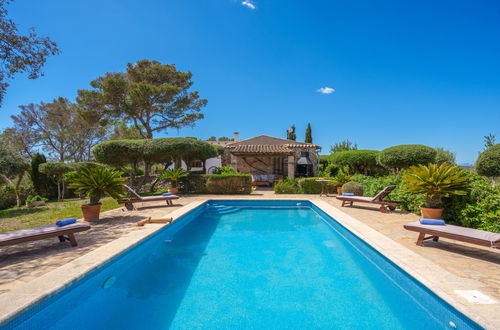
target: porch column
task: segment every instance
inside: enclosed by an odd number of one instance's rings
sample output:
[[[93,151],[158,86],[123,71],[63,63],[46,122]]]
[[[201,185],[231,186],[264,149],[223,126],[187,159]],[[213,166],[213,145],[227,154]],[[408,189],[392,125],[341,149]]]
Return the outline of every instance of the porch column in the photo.
[[[290,155],[289,157],[288,155],[288,160],[287,165],[288,163],[288,172],[287,174],[289,178],[295,178],[295,155]]]

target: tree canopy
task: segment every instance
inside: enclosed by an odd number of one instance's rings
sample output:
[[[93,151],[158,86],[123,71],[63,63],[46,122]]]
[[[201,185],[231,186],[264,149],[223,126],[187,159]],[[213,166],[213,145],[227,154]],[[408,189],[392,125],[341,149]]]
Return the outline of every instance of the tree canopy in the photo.
[[[422,164],[425,165],[435,162],[437,153],[435,149],[424,145],[399,145],[384,149],[378,154],[377,159],[378,162],[385,167],[397,170],[407,168],[413,165],[418,165]]]
[[[368,175],[370,171],[377,167],[377,156],[379,153],[379,151],[371,150],[350,150],[346,151],[342,151],[332,154],[330,158],[333,163],[338,166],[349,166],[354,172],[363,174]]]
[[[348,140],[344,140],[344,141],[339,142],[330,147],[330,153],[334,153],[342,151],[357,150],[358,148],[357,144],[352,142]]]
[[[50,158],[61,162],[70,161],[82,161],[92,159],[91,148],[96,144],[103,141],[107,136],[108,130],[106,126],[106,122],[95,116],[95,113],[85,111],[77,105],[72,103],[68,99],[60,97],[49,103],[32,104],[20,106],[21,112],[17,115],[10,116],[14,122],[14,128],[11,129],[12,138],[16,138],[26,152],[40,146],[47,152]]]
[[[295,134],[296,129],[295,125],[292,125],[287,131],[286,135],[288,140],[294,140],[295,142],[296,138],[296,132]]]
[[[101,117],[108,116],[121,119],[133,125],[143,138],[153,138],[154,133],[173,128],[178,129],[187,126],[193,126],[195,122],[205,117],[199,112],[207,103],[207,99],[201,99],[197,91],[189,91],[193,84],[191,72],[179,72],[173,64],[162,64],[158,61],[142,60],[135,63],[128,63],[126,72],[120,73],[107,73],[91,82],[92,90],[79,90],[77,99],[79,104],[87,110],[99,113]]]
[[[5,7],[12,1],[8,0],[0,0],[0,34],[1,38],[0,47],[0,104],[2,102],[10,81],[16,74],[26,72],[29,79],[36,79],[42,75],[42,69],[48,56],[58,54],[59,50],[56,43],[46,37],[39,36],[32,27],[27,34],[20,33],[15,22],[8,18],[8,11]]]
[[[121,167],[129,165],[137,166],[139,162],[168,164],[173,161],[178,160],[190,161],[193,160],[205,160],[216,156],[222,153],[223,148],[209,143],[191,138],[159,138],[155,139],[125,140],[112,140],[104,142],[94,147],[93,151],[95,159],[102,163],[117,167]]]
[[[476,162],[476,169],[478,174],[489,177],[500,177],[500,144],[495,144],[484,151],[480,154]]]

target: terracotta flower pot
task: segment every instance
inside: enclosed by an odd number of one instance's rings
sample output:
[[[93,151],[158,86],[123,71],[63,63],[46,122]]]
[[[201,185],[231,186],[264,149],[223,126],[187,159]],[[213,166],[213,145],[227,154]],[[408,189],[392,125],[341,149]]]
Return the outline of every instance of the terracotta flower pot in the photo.
[[[172,188],[168,188],[168,192],[173,194],[177,194],[178,192],[178,188],[176,188],[170,187]]]
[[[82,212],[84,220],[87,221],[99,220],[99,219],[101,204],[94,205],[90,205],[86,204],[87,205],[81,205]]]
[[[421,211],[421,214],[422,218],[437,219],[441,219],[443,212],[444,209],[440,208],[430,208],[420,207]]]
[[[338,195],[342,195],[343,191],[342,187],[340,186],[335,188],[337,189],[337,193]]]

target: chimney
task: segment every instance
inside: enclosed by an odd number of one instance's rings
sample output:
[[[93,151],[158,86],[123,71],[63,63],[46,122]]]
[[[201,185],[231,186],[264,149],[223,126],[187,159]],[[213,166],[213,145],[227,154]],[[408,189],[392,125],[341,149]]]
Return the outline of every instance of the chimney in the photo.
[[[239,141],[239,132],[235,132],[233,133],[234,135],[233,139],[234,141],[235,142]]]

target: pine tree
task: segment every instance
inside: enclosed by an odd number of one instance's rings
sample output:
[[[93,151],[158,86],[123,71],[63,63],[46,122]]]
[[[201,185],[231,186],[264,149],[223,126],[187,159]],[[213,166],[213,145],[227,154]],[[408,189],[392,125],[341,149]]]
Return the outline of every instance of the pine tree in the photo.
[[[310,123],[308,123],[308,125],[306,129],[305,136],[305,142],[308,143],[313,143],[312,135],[312,131]]]

